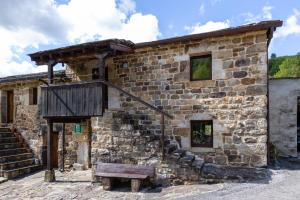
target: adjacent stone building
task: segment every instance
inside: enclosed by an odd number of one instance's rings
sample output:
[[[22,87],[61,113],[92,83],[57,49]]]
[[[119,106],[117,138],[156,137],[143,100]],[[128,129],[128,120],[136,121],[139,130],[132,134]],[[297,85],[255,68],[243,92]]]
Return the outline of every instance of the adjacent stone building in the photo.
[[[79,123],[85,129],[78,135],[72,134],[72,141],[77,143],[76,162],[83,159],[82,163],[95,164],[99,161],[104,162],[142,164],[156,166],[156,179],[161,180],[165,179],[198,180],[204,162],[223,166],[254,167],[263,167],[267,165],[267,155],[268,123],[267,119],[268,105],[268,84],[267,71],[268,47],[274,30],[281,25],[282,21],[269,21],[211,32],[136,44],[129,41],[119,40],[108,40],[78,45],[31,54],[31,59],[38,64],[54,63],[63,62],[67,64],[66,71],[66,77],[75,82],[81,81],[82,83],[98,79],[101,74],[100,64],[104,61],[105,71],[105,80],[114,86],[103,89],[103,116],[90,116]],[[128,96],[122,90],[139,98],[172,116],[172,119],[166,117],[162,121],[161,114],[149,108],[135,98]],[[106,51],[106,49],[115,49],[108,54],[97,55],[97,51]],[[14,121],[17,127],[21,128],[21,121]],[[162,130],[166,135],[162,139]],[[162,159],[164,150],[166,158]],[[80,146],[77,141],[83,141]]]
[[[40,80],[47,79],[47,73],[34,73],[36,74],[19,75],[0,78],[0,111],[0,121],[2,125],[9,125],[9,127],[13,129],[16,128],[17,130],[23,137],[35,155],[42,163],[46,163],[46,122],[40,114],[40,98],[41,90],[40,86],[43,84]],[[58,82],[65,79],[65,71],[55,71],[55,76]]]
[[[299,147],[300,141],[300,78],[281,78],[279,79],[271,79],[269,84],[270,90],[270,130],[270,141],[275,147],[278,152],[278,156],[291,157],[295,157],[299,156],[300,146]]]

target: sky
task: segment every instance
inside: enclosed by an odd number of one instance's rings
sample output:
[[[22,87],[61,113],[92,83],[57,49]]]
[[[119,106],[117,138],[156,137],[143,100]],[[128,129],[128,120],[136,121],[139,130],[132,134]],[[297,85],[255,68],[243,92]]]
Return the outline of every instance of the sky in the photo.
[[[47,66],[36,66],[26,54],[49,49],[91,41],[113,38],[128,39],[134,42],[142,42],[196,33],[205,32],[267,20],[283,20],[284,24],[282,28],[277,29],[269,49],[270,54],[274,52],[277,56],[297,54],[300,50],[300,0],[175,0],[21,0],[0,0],[0,77],[14,75],[47,71]],[[60,65],[56,69],[61,69]]]

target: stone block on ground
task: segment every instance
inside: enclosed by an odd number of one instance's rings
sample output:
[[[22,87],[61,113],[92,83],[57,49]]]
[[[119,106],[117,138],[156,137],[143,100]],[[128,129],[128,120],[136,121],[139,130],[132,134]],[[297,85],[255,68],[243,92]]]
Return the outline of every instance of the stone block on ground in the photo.
[[[175,151],[174,151],[170,157],[172,160],[177,160],[184,156],[186,152],[185,150],[179,149]]]
[[[205,162],[204,159],[197,156],[195,156],[195,158],[192,164],[192,168],[193,167],[200,171],[202,168]]]
[[[77,171],[80,171],[85,170],[84,167],[84,165],[83,164],[75,163],[73,165],[73,169]]]
[[[208,164],[204,164],[201,174],[202,177],[208,179],[215,179],[234,180],[247,181],[262,180],[268,178],[270,174],[269,173],[268,169],[262,168],[256,168],[242,167],[224,166],[207,163]]]

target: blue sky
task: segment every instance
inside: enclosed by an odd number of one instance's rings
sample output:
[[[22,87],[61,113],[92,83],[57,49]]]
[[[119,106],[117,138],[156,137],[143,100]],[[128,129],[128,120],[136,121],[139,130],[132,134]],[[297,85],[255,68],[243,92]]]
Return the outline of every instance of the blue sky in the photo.
[[[300,0],[294,0],[224,0],[22,0],[22,4],[19,0],[2,0],[0,4],[0,35],[1,39],[0,52],[0,77],[10,75],[38,72],[47,70],[45,66],[35,66],[26,54],[34,52],[84,42],[112,38],[120,38],[129,39],[135,42],[148,41],[194,33],[205,32],[224,28],[237,26],[258,21],[279,19],[284,21],[284,27],[277,30],[268,52],[280,55],[293,55],[300,51]]]
[[[244,13],[251,13],[255,16],[262,15],[262,9],[265,7],[272,7],[271,9],[272,19],[277,19],[285,21],[289,16],[293,15],[294,9],[296,9],[300,12],[300,0],[221,0],[204,0],[200,1],[198,0],[161,0],[163,1],[155,0],[149,1],[141,0],[137,0],[136,5],[137,9],[144,13],[153,13],[159,20],[159,28],[162,34],[162,37],[171,37],[175,35],[183,35],[188,33],[184,28],[186,26],[191,26],[197,23],[204,24],[209,21],[221,21],[230,20],[230,26],[238,26],[246,23],[247,15]],[[275,53],[278,55],[288,55],[295,54],[300,51],[300,33],[296,34],[292,34],[286,37],[284,37],[273,39],[270,49],[270,53]],[[264,20],[261,16],[256,19]],[[205,11],[201,11],[201,5],[204,10]],[[168,28],[171,24],[172,29]],[[298,23],[300,25],[300,18]]]

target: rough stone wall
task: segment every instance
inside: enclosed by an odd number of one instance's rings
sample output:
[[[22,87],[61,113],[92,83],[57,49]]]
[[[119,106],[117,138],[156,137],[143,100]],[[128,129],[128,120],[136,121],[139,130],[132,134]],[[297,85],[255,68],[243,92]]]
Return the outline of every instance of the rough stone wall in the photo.
[[[300,95],[300,79],[274,79],[269,81],[269,89],[270,97],[269,95],[270,108],[269,112],[270,116],[270,139],[271,143],[275,145],[279,152],[279,156],[288,156],[297,157],[297,100]]]
[[[29,105],[29,88],[37,87],[41,84],[37,81],[29,81],[25,82],[14,82],[3,85],[0,85],[0,90],[4,93],[8,90],[14,90],[14,119],[13,126],[16,127],[26,141],[29,146],[33,151],[38,158],[41,159],[42,148],[43,142],[42,134],[43,134],[42,128],[45,124],[45,121],[40,118],[38,105]]]
[[[71,169],[73,166],[77,161],[78,155],[77,157],[78,143],[76,136],[73,133],[73,125],[72,123],[68,123],[66,124],[65,125],[65,146],[64,165],[65,169]],[[63,154],[62,141],[62,131],[59,131],[59,136],[58,155],[59,167],[62,168],[63,159],[62,154]],[[62,125],[61,123],[60,126]]]
[[[210,38],[197,41],[177,43],[136,49],[133,53],[125,53],[107,60],[109,80],[127,91],[164,110],[175,117],[173,120],[166,119],[166,136],[181,149],[190,151],[204,158],[206,163],[213,163],[221,165],[259,167],[267,165],[267,52],[267,43],[266,30],[239,35],[215,38]],[[92,159],[94,163],[98,160],[103,160],[127,163],[142,163],[146,160],[149,164],[154,160],[160,160],[159,138],[160,134],[160,116],[142,105],[121,94],[112,88],[108,90],[109,101],[109,107],[104,117],[98,117],[92,118]],[[213,148],[199,148],[191,147],[190,120],[213,120]],[[190,56],[206,54],[211,52],[212,58],[212,80],[196,81],[190,81]],[[74,71],[80,71],[79,75],[88,80],[92,68],[96,67],[96,61],[92,61],[80,66],[69,66]],[[127,121],[122,117],[115,119],[113,112],[124,111],[123,115],[128,117]],[[165,167],[167,171],[172,169]]]
[[[267,110],[267,40],[265,31],[228,37],[214,38],[205,40],[137,49],[133,54],[126,54],[114,58],[109,65],[109,80],[156,106],[161,107],[176,118],[172,120],[167,120],[166,133],[178,141],[178,145],[183,149],[198,153],[204,156],[207,163],[208,162],[224,165],[253,166],[264,166],[268,163],[266,158],[267,152],[266,144],[267,136],[267,122],[266,118]],[[190,120],[213,120],[214,140],[213,148],[192,148],[190,144]],[[208,52],[212,54],[212,80],[200,81],[190,81],[190,55],[201,54]],[[147,113],[153,125],[149,130],[155,134],[160,134],[159,117],[141,105],[124,96],[120,95],[120,102],[121,108],[130,113]]]

